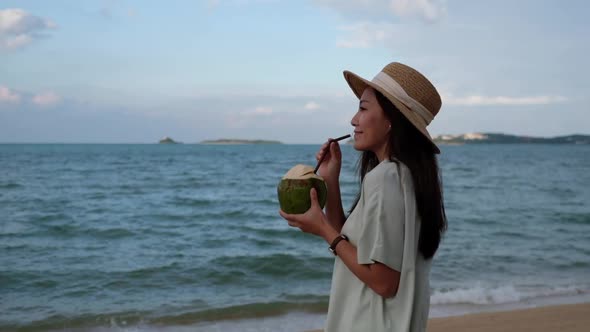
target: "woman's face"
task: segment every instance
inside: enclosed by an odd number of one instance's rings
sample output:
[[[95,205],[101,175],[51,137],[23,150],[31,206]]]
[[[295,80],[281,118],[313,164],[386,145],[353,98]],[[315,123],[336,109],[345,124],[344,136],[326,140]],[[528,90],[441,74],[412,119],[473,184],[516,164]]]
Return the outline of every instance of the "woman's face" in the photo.
[[[389,135],[391,129],[390,122],[377,100],[374,89],[370,88],[366,88],[361,97],[359,103],[359,109],[351,121],[352,126],[354,126],[354,149],[362,151],[371,151],[376,154],[380,161],[387,158]]]

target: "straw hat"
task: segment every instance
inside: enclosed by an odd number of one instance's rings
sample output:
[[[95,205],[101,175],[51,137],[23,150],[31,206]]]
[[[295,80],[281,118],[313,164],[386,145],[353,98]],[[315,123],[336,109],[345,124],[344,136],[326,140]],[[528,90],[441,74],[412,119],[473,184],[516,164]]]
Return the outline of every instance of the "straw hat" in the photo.
[[[434,147],[435,153],[440,153],[440,149],[436,146],[426,128],[430,123],[441,108],[441,99],[435,87],[431,84],[429,80],[416,70],[406,65],[396,62],[392,62],[386,66],[370,81],[366,80],[355,74],[349,71],[344,71],[344,77],[356,96],[360,99],[363,92],[367,87],[371,87],[381,93],[394,104],[409,121],[427,138],[431,141]]]

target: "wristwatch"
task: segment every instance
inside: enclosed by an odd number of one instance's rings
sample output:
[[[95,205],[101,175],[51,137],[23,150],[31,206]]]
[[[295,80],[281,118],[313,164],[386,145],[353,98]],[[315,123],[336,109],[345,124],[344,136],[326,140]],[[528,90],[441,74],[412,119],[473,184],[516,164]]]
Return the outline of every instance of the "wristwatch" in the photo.
[[[337,255],[337,254],[335,250],[339,242],[343,240],[348,241],[349,241],[349,239],[346,235],[342,234],[340,234],[333,240],[329,247],[330,252],[332,252],[336,257]]]

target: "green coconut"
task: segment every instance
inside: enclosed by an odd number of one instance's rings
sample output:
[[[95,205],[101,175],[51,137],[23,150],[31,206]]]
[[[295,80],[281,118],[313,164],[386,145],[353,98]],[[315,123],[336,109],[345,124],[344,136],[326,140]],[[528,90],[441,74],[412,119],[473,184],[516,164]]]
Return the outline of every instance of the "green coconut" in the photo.
[[[323,178],[315,174],[313,167],[299,164],[290,169],[283,177],[279,183],[277,190],[281,210],[290,214],[300,214],[305,212],[310,208],[311,204],[310,191],[312,187],[316,189],[319,203],[322,209],[325,205],[327,196],[327,187]]]

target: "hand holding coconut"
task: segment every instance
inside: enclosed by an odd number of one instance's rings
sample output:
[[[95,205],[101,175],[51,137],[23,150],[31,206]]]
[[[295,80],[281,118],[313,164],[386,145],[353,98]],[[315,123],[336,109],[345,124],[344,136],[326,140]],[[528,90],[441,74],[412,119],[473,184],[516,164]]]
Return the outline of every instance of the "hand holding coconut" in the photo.
[[[290,214],[301,214],[307,211],[311,206],[310,194],[309,193],[311,188],[315,188],[319,192],[321,209],[325,205],[327,193],[326,183],[323,178],[315,174],[314,170],[311,166],[299,164],[290,169],[283,177],[279,183],[277,191],[279,201],[281,210]]]
[[[311,202],[311,206],[305,213],[299,214],[290,214],[280,210],[279,212],[282,217],[287,220],[290,226],[299,228],[301,231],[323,237],[325,238],[335,232],[330,226],[326,216],[322,210],[322,206],[318,198],[318,194],[315,188],[310,188],[309,194]]]
[[[289,221],[289,225],[299,228],[303,231],[324,237],[335,232],[335,228],[339,230],[342,226],[336,227],[329,222],[327,217],[322,210],[326,204],[329,193],[339,204],[331,204],[339,206],[342,211],[341,205],[338,181],[341,167],[341,161],[342,157],[338,141],[350,137],[350,134],[334,139],[329,139],[320,149],[316,156],[317,164],[315,169],[307,165],[297,165],[287,172],[280,182],[277,189],[280,206],[280,215]],[[326,228],[331,228],[331,232],[324,232]],[[317,175],[318,171],[326,177]],[[314,222],[314,217],[319,220]]]

